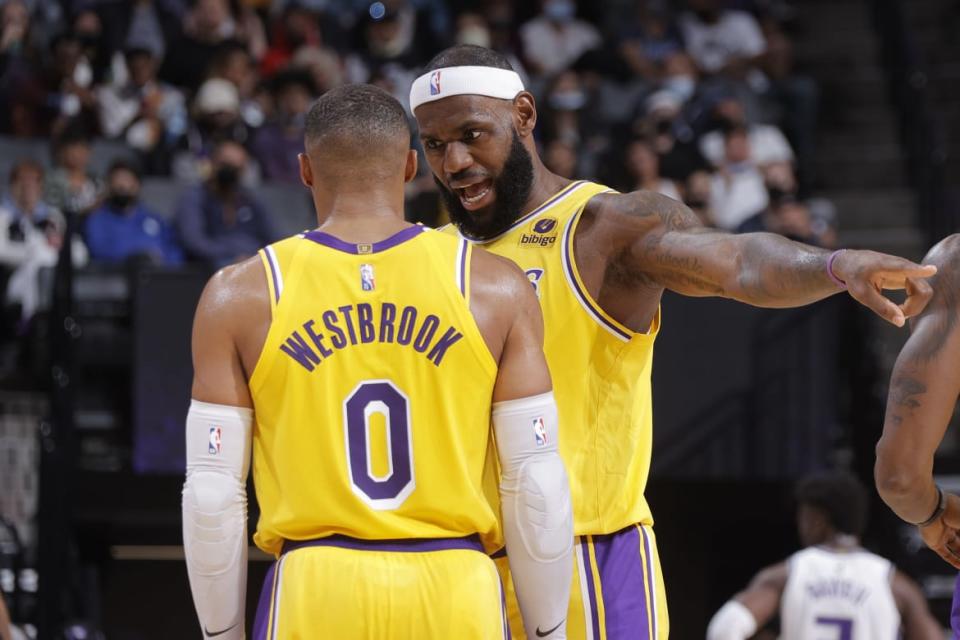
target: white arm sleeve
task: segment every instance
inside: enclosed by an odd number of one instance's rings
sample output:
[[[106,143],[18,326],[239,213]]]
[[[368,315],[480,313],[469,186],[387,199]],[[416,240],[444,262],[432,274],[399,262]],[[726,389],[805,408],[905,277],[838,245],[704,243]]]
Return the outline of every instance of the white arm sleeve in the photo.
[[[247,504],[245,484],[249,469],[252,426],[252,410],[245,408],[205,403],[193,400],[188,413],[186,429],[187,474],[182,496],[183,538],[190,586],[204,638],[215,637],[219,640],[242,640],[244,636],[244,621],[247,566]]]
[[[749,609],[741,603],[735,600],[730,600],[716,613],[709,624],[706,636],[707,640],[746,640],[754,635],[757,629],[757,623]]]
[[[558,452],[557,431],[557,410],[553,394],[548,393],[527,398],[497,403],[493,406],[493,421],[502,474],[500,489],[504,531],[508,558],[527,636],[560,640],[566,637],[566,620],[573,569],[572,551],[573,527],[568,477]]]

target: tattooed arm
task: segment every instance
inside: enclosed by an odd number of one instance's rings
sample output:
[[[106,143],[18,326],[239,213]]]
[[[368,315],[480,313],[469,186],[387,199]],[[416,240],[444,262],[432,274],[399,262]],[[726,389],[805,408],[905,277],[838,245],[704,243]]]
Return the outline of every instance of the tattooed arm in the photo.
[[[655,193],[640,191],[616,196],[601,196],[616,237],[627,243],[622,250],[620,263],[649,282],[690,296],[722,296],[757,306],[777,308],[803,306],[834,294],[842,290],[827,274],[829,251],[799,243],[771,233],[730,234],[703,227],[696,216],[683,204]],[[870,251],[847,250],[838,255],[833,264],[834,274],[846,283],[852,296],[892,323],[902,327],[906,318],[923,310],[931,292],[925,281],[909,279],[929,277],[935,269],[921,267],[907,260]],[[908,300],[900,307],[881,295],[882,289],[908,289]]]
[[[904,520],[915,523],[924,521],[933,513],[938,503],[938,494],[932,478],[934,455],[945,433],[960,391],[960,289],[960,234],[944,240],[930,251],[924,262],[940,267],[931,282],[935,292],[926,310],[915,320],[912,334],[898,357],[892,376],[882,437],[877,446],[875,478],[878,491],[885,502]],[[954,557],[953,551],[960,552],[960,541],[954,546],[953,537],[960,524],[960,498],[948,495],[948,508],[941,520],[920,530],[926,542],[950,563],[960,568],[960,556]]]

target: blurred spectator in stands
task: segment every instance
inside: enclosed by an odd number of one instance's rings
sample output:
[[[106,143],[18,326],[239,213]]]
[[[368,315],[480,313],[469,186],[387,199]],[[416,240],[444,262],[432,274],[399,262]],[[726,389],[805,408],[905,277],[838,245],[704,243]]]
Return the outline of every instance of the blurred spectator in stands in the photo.
[[[663,3],[656,0],[638,0],[634,19],[621,29],[618,46],[620,54],[633,73],[648,80],[658,80],[663,74],[667,62],[671,57],[684,54],[683,44],[679,29],[672,20],[667,7]]]
[[[358,22],[355,37],[356,43],[354,53],[347,56],[347,66],[348,80],[356,82],[373,82],[372,78],[379,77],[381,86],[388,85],[393,88],[384,87],[406,105],[408,101],[409,87],[419,69],[442,47],[434,39],[428,23],[428,17],[421,13],[407,0],[387,0],[387,2],[373,2]]]
[[[252,130],[261,126],[265,120],[268,105],[262,104],[257,93],[260,77],[252,57],[243,43],[235,40],[227,40],[219,45],[211,62],[209,77],[228,80],[236,87],[239,100],[239,113],[245,125]]]
[[[789,143],[779,128],[773,125],[754,123],[748,123],[742,103],[731,96],[717,102],[713,109],[716,128],[701,137],[699,147],[704,157],[716,167],[722,164],[724,157],[724,131],[734,127],[747,127],[752,162],[761,168],[774,163],[794,163],[794,155]]]
[[[490,41],[490,47],[506,57],[515,71],[521,76],[525,86],[530,86],[530,80],[525,65],[521,62],[522,43],[514,28],[516,21],[516,9],[514,3],[509,0],[488,0],[485,6],[484,14],[489,31]]]
[[[661,176],[659,169],[659,158],[655,151],[651,142],[643,138],[636,138],[627,145],[625,155],[625,162],[626,170],[630,180],[625,186],[625,191],[644,190],[653,191],[677,200],[682,198],[674,182]]]
[[[291,62],[291,68],[304,70],[309,74],[317,93],[314,97],[318,97],[330,89],[343,84],[344,80],[344,71],[342,62],[339,55],[331,49],[316,47],[301,47],[294,56]]]
[[[769,16],[762,21],[764,35],[768,44],[768,51],[763,60],[763,67],[771,86],[766,95],[778,103],[781,111],[779,119],[797,151],[797,166],[804,184],[808,184],[815,179],[814,171],[815,161],[815,135],[819,98],[819,91],[815,81],[810,77],[798,74],[794,71],[794,60],[792,44],[780,25]]]
[[[264,75],[270,76],[286,66],[292,59],[298,50],[304,47],[319,47],[324,45],[321,28],[321,24],[318,14],[302,2],[290,2],[284,7],[281,17],[274,25],[271,31],[271,43],[261,62],[261,69]]]
[[[204,183],[188,189],[177,206],[176,221],[182,244],[190,258],[204,262],[212,268],[218,268],[255,254],[258,249],[278,238],[269,213],[253,193],[242,186],[240,180],[249,160],[245,149],[237,143],[227,141],[219,144],[214,153],[211,177]]]
[[[709,169],[709,165],[700,153],[694,138],[694,134],[682,111],[683,103],[673,91],[660,90],[648,97],[643,106],[644,112],[642,116],[634,120],[632,127],[634,135],[638,135],[650,141],[659,159],[659,168],[661,176],[682,184],[695,171]]]
[[[550,76],[568,67],[585,52],[601,45],[601,36],[594,26],[576,17],[577,7],[575,0],[541,0],[541,13],[523,25],[520,30],[523,49],[523,56],[531,73],[536,76]]]
[[[169,42],[177,39],[181,33],[183,17],[188,7],[182,0],[132,0],[125,2],[97,2],[95,7],[102,24],[102,39],[107,50],[112,53],[121,52],[130,48],[142,48],[151,51],[158,63],[164,59]]]
[[[703,73],[713,75],[720,74],[744,81],[750,73],[756,70],[766,49],[766,43],[759,24],[749,12],[723,9],[722,0],[686,0],[690,10],[681,16],[680,23],[686,48]]]
[[[558,74],[546,90],[540,111],[541,123],[538,134],[549,140],[559,139],[578,149],[578,168],[587,175],[595,175],[599,156],[607,151],[609,144],[609,120],[600,82],[589,82],[596,75],[591,72],[581,74],[571,69]]]
[[[117,160],[111,166],[106,177],[106,192],[103,204],[86,218],[85,236],[91,259],[107,263],[121,263],[132,258],[158,265],[177,266],[183,262],[183,253],[176,240],[174,230],[164,219],[146,207],[140,200],[141,179],[137,168],[127,161]]]
[[[240,103],[239,94],[234,84],[222,78],[211,78],[201,86],[195,97],[192,110],[193,117],[184,140],[185,148],[174,155],[173,172],[176,178],[187,181],[198,181],[206,175],[213,150],[222,142],[229,141],[245,144],[249,137],[249,130],[240,115]],[[250,179],[249,173],[245,178]]]
[[[176,41],[168,43],[168,52],[160,75],[174,84],[192,89],[200,85],[220,44],[229,40],[237,40],[243,43],[255,61],[265,55],[267,43],[263,25],[256,13],[242,3],[229,0],[197,0],[192,8],[184,17],[182,34]]]
[[[744,222],[765,210],[769,201],[763,174],[751,160],[750,144],[747,128],[741,125],[734,125],[726,131],[724,139],[724,158],[713,178],[711,197],[711,209],[715,224],[720,228],[732,231],[738,230]]]
[[[703,225],[711,227],[715,226],[712,211],[710,207],[710,201],[712,190],[712,175],[708,172],[701,169],[690,174],[684,185],[684,202],[698,217]]]
[[[97,203],[100,195],[98,180],[89,170],[91,150],[91,137],[82,122],[72,122],[54,139],[53,146],[54,169],[47,178],[44,190],[44,200],[61,211],[84,214],[90,211]]]
[[[22,160],[14,164],[10,174],[9,188],[0,205],[0,265],[6,269],[9,276],[5,289],[6,304],[19,305],[21,309],[21,318],[28,319],[33,315],[40,301],[38,273],[41,268],[54,266],[57,262],[59,251],[62,246],[66,224],[61,212],[42,201],[44,172],[40,164],[31,160]],[[86,263],[87,253],[80,237],[75,235],[72,247],[73,262],[79,267]]]
[[[102,83],[110,70],[111,52],[108,48],[107,41],[103,36],[103,26],[98,13],[91,4],[81,4],[72,21],[72,32],[80,43],[83,61],[89,66],[92,79],[89,87]]]
[[[68,32],[56,36],[51,44],[52,59],[47,71],[46,84],[47,88],[46,105],[53,119],[50,125],[50,129],[55,136],[69,122],[81,122],[92,131],[97,128],[96,107],[96,96],[93,90],[93,72],[90,62],[85,56],[82,42],[76,34]]]
[[[279,73],[272,81],[272,91],[276,108],[273,119],[257,131],[251,145],[251,151],[257,159],[264,178],[299,185],[300,177],[298,154],[303,152],[303,132],[306,115],[316,93],[311,76],[303,71],[292,70]]]
[[[32,24],[27,4],[22,0],[9,0],[0,7],[0,100],[7,108],[0,110],[3,130],[17,136],[28,137],[46,134],[49,121],[45,102],[46,92],[41,72],[42,66],[40,51],[34,44]]]
[[[183,93],[173,87],[157,81],[156,72],[158,64],[155,56],[148,48],[129,48],[124,55],[128,72],[128,81],[122,85],[109,85],[101,87],[98,92],[101,131],[108,138],[122,138],[132,148],[140,153],[149,174],[168,174],[170,170],[170,154],[174,146],[187,129],[187,116]]]
[[[560,139],[554,139],[546,145],[544,156],[544,163],[550,171],[568,179],[576,179],[578,176],[578,153],[575,145],[566,140]]]

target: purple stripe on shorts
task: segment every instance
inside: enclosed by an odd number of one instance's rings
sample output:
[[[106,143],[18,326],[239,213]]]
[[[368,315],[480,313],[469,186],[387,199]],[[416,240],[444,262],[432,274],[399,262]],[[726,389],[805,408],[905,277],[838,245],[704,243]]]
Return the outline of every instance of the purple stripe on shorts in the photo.
[[[267,636],[269,623],[270,611],[276,573],[278,562],[273,562],[270,567],[265,577],[257,607],[251,640],[268,640]]]
[[[594,548],[601,586],[604,608],[604,618],[607,640],[655,640],[649,637],[651,604],[647,601],[641,555],[646,553],[641,535],[635,525],[612,534],[593,536]]]
[[[960,638],[960,575],[958,575],[958,579],[955,585],[955,589],[952,604],[950,620],[951,622],[951,628],[955,639]]]
[[[588,589],[589,606],[590,610],[588,614],[591,620],[593,631],[593,639],[600,640],[600,628],[599,611],[597,605],[597,599],[592,569],[588,542],[584,540],[580,543],[582,553],[585,572],[584,573]]]
[[[361,254],[357,243],[347,242],[327,233],[318,230],[314,230],[303,234],[305,238],[322,245],[344,252],[354,254]],[[398,245],[424,232],[425,228],[417,224],[404,229],[389,237],[379,242],[369,244],[370,248],[369,253],[377,253]]]
[[[483,553],[483,548],[478,536],[474,535],[460,538],[412,539],[366,540],[336,534],[326,537],[317,539],[301,541],[285,541],[283,545],[283,554],[306,547],[325,546],[359,550],[398,552],[426,552],[463,549],[477,551]]]

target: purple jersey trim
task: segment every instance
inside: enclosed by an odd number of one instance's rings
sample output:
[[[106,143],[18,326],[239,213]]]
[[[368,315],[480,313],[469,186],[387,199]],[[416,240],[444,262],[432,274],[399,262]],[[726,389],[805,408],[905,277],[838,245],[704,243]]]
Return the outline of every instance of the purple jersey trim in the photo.
[[[568,282],[571,286],[575,295],[593,318],[604,327],[625,341],[629,341],[632,336],[611,322],[603,315],[602,311],[585,290],[580,286],[574,266],[574,260],[572,248],[574,235],[572,232],[575,222],[581,213],[579,212],[569,218],[563,236],[563,262]]]
[[[336,250],[351,254],[361,255],[360,246],[366,244],[370,247],[369,251],[363,251],[364,254],[381,252],[396,246],[419,235],[425,231],[424,226],[414,225],[404,229],[381,241],[374,243],[353,243],[347,242],[325,232],[317,230],[310,231],[304,234],[304,238]]]
[[[473,550],[483,553],[483,548],[477,535],[458,538],[412,539],[366,540],[335,534],[324,538],[301,541],[284,541],[282,553],[285,554],[295,550],[307,547],[326,546],[358,550],[397,552],[427,552],[447,550]]]
[[[463,296],[466,297],[466,276],[468,248],[469,246],[466,240],[460,240],[459,259],[459,265],[458,282],[460,291]]]
[[[271,270],[271,274],[275,298],[275,302],[278,303],[280,298],[280,286],[278,278],[278,267],[275,263],[273,255],[269,248],[265,248],[263,251]]]

